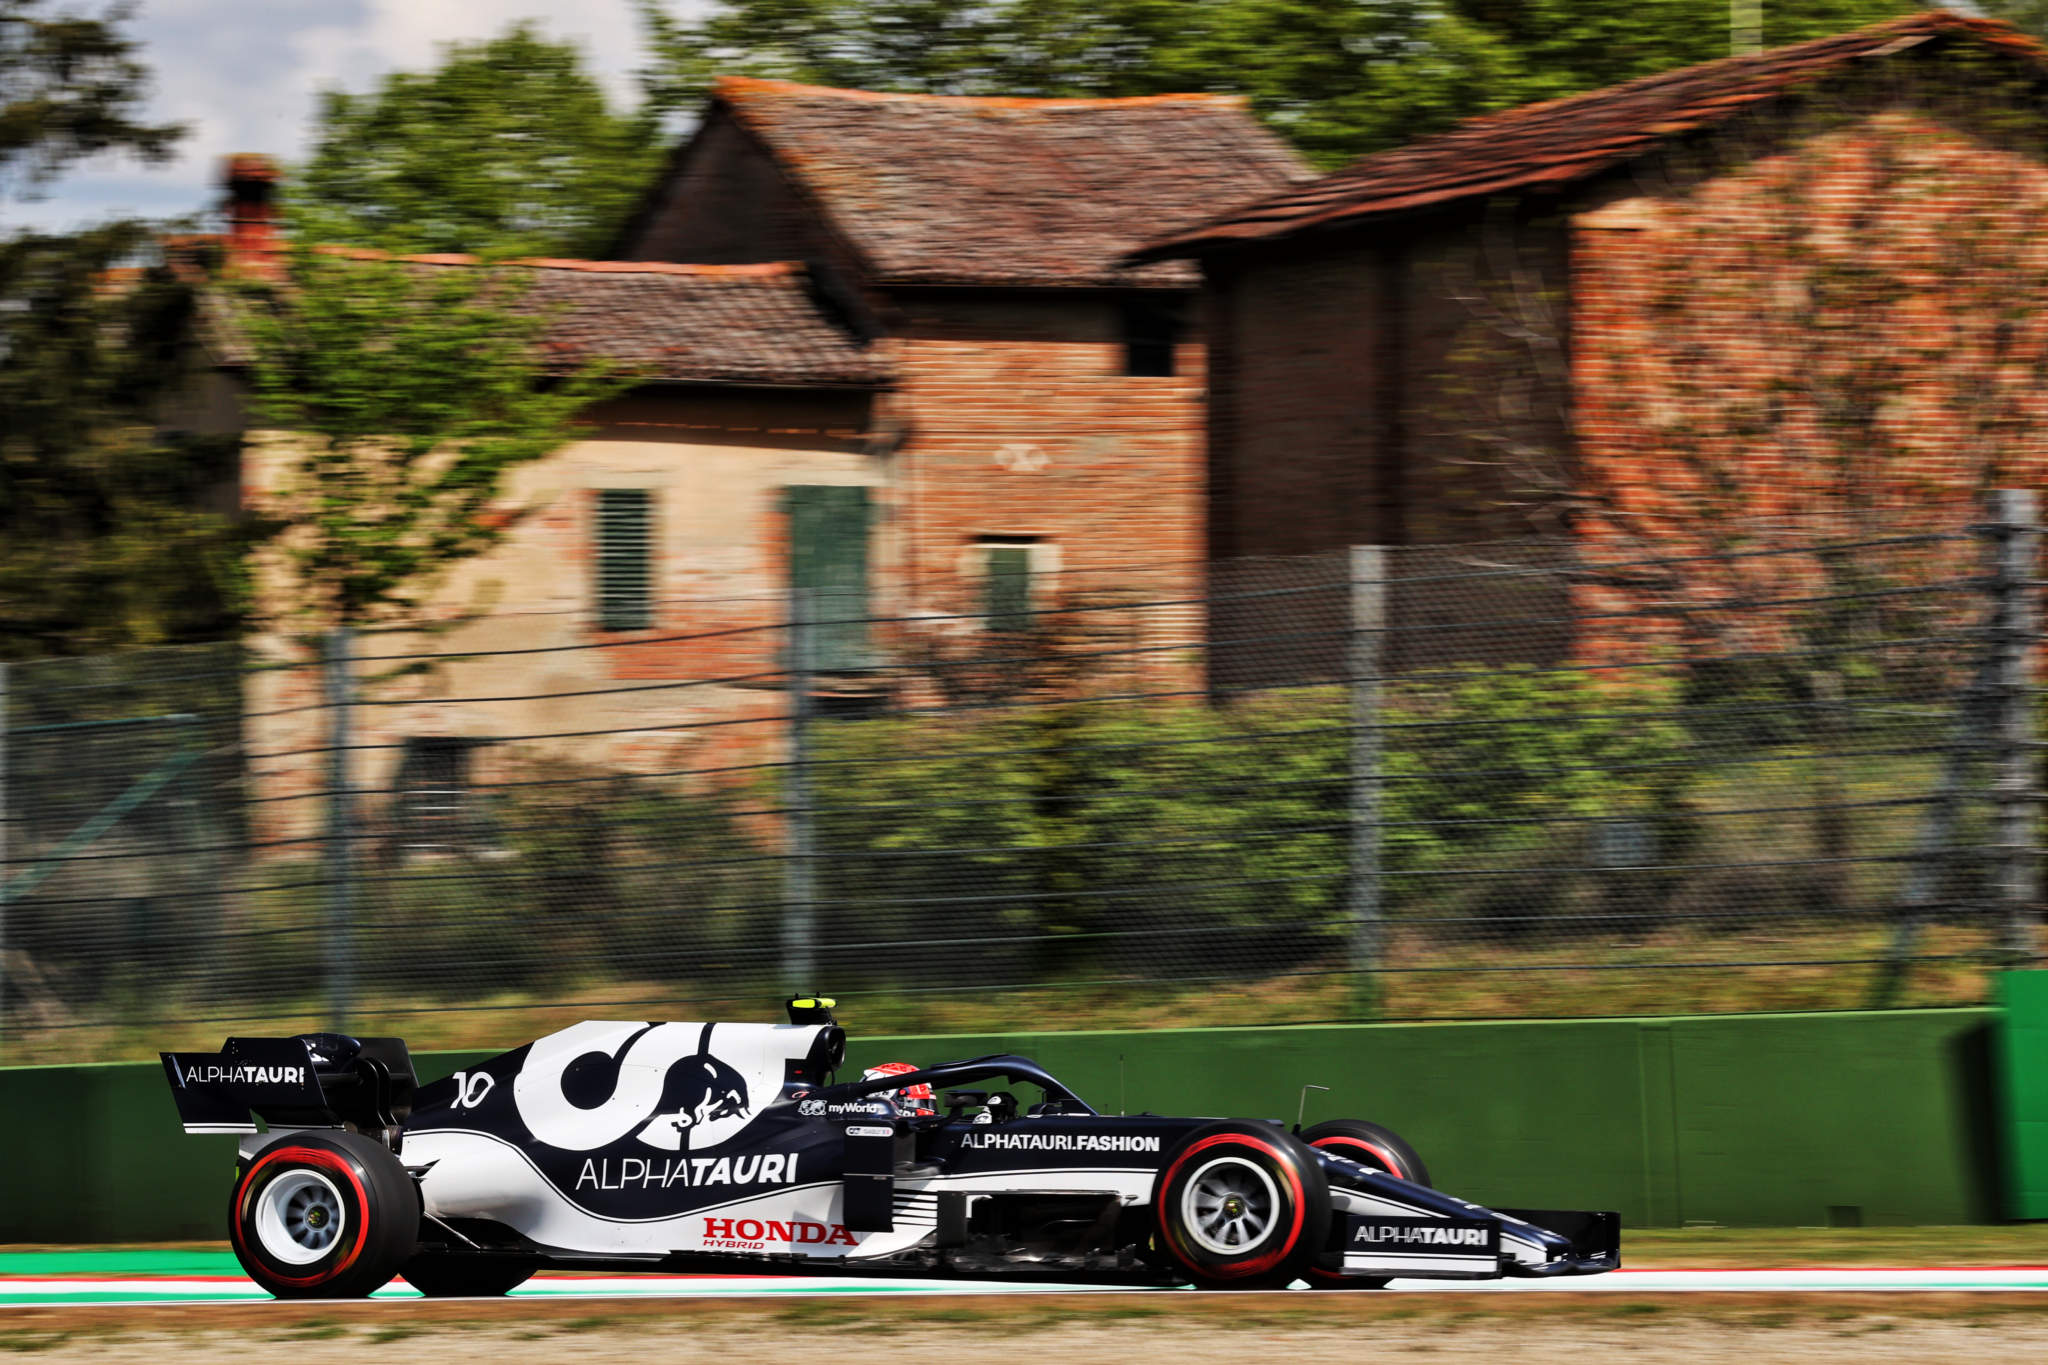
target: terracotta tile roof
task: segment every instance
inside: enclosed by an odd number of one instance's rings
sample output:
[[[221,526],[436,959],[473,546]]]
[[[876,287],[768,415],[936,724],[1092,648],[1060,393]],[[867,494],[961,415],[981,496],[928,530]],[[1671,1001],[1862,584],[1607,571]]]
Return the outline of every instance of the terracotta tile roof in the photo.
[[[657,381],[877,388],[891,383],[892,371],[880,348],[868,346],[818,302],[803,266],[788,262],[742,265],[708,265],[539,258],[509,263],[535,271],[531,286],[520,295],[518,308],[549,315],[544,341],[556,370],[566,372],[592,360],[609,360]],[[423,267],[472,266],[477,258],[464,255],[414,255],[394,258]],[[379,252],[328,246],[325,253],[361,259],[387,259]]]
[[[1192,284],[1193,270],[1176,262],[1132,272],[1118,260],[1166,226],[1203,220],[1222,204],[1243,202],[1308,178],[1310,171],[1291,149],[1250,117],[1242,100],[1231,96],[1173,95],[1123,99],[999,99],[874,93],[728,76],[717,83],[712,98],[762,141],[822,208],[882,283],[1055,286]]]
[[[1588,94],[1530,105],[1469,121],[1447,132],[1368,157],[1319,181],[1256,201],[1184,232],[1155,240],[1132,257],[1149,261],[1188,255],[1496,193],[1556,189],[1641,156],[1669,137],[1712,128],[1744,110],[1860,59],[1892,55],[1940,39],[1971,41],[2048,68],[2048,51],[2008,24],[1935,9],[1835,36],[1653,75]]]

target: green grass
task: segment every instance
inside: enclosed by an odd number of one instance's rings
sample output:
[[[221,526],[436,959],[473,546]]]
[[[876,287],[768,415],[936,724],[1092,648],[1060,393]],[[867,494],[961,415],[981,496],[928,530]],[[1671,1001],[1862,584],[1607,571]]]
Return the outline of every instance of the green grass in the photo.
[[[348,1335],[350,1329],[339,1321],[326,1318],[311,1318],[297,1323],[289,1330],[275,1336],[274,1340],[291,1341],[329,1340]]]
[[[604,1330],[616,1327],[627,1321],[624,1317],[614,1314],[597,1314],[570,1319],[562,1324],[563,1329],[576,1332]]]
[[[859,1036],[1013,1032],[1022,1028],[1123,1029],[1273,1026],[1382,1020],[1562,1018],[1858,1009],[1869,1006],[1879,969],[1867,962],[1799,967],[1742,964],[1883,956],[1889,932],[1874,925],[1795,925],[1735,934],[1676,929],[1547,945],[1445,944],[1396,926],[1388,938],[1388,964],[1397,969],[1379,978],[1374,1009],[1361,1010],[1354,978],[1341,973],[1287,975],[1193,984],[1129,982],[1040,986],[983,993],[920,996],[892,991],[838,994],[840,1018]],[[610,982],[564,992],[549,1001],[510,992],[466,1004],[365,995],[349,1020],[355,1032],[403,1035],[414,1050],[504,1050],[584,1019],[603,1017],[773,1019],[780,1003],[773,992],[717,997],[654,982]],[[286,1035],[325,1027],[321,1006],[312,1003],[234,1022],[198,1020],[17,1033],[0,1044],[0,1065],[152,1059],[162,1047],[213,1047],[225,1034]],[[1958,960],[1913,964],[1893,1006],[1923,1008],[1983,1004],[1999,964],[1988,951],[1983,931],[1939,925],[1923,933],[1919,952]],[[1658,964],[1674,961],[1725,965],[1670,970]]]
[[[2048,1223],[1987,1226],[1828,1228],[1719,1228],[1623,1230],[1623,1262],[1630,1267],[1711,1268],[1764,1268],[1877,1265],[1934,1266],[2048,1265]]]

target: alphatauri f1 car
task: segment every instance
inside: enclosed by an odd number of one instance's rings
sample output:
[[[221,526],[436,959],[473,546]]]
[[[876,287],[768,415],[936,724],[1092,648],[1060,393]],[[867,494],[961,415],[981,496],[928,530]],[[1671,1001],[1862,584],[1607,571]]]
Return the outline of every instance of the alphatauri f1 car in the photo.
[[[1314,1124],[1100,1113],[1035,1062],[1014,1054],[878,1071],[837,1082],[846,1040],[824,1000],[793,1000],[790,1024],[583,1022],[422,1087],[401,1040],[324,1034],[228,1040],[220,1052],[161,1055],[187,1132],[243,1134],[228,1216],[233,1249],[253,1280],[278,1297],[361,1297],[400,1275],[426,1295],[501,1295],[541,1268],[755,1273],[853,1273],[1255,1287],[1379,1288],[1392,1279],[1597,1274],[1620,1264],[1616,1214],[1483,1208],[1433,1190],[1418,1154],[1385,1127],[1347,1119]],[[1039,1092],[1028,1107],[991,1083]]]

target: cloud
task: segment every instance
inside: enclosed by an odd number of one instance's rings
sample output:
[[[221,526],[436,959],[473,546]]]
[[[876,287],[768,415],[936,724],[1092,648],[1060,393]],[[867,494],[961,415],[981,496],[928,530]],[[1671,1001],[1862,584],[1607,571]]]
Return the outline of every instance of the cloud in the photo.
[[[520,20],[535,20],[550,36],[577,40],[614,98],[625,102],[637,94],[632,76],[641,59],[637,19],[628,0],[445,0],[441,3],[407,3],[403,0],[362,0],[357,14],[296,31],[290,40],[304,73],[314,87],[337,84],[359,89],[384,72],[396,68],[418,69],[433,64],[444,44],[497,34]]]
[[[190,130],[175,162],[152,168],[110,156],[85,164],[51,186],[40,202],[0,202],[0,230],[22,227],[54,229],[116,216],[179,217],[209,210],[217,194],[213,182],[220,157],[233,152],[264,152],[291,161],[305,154],[316,97],[323,88],[366,89],[387,71],[429,67],[445,43],[493,36],[520,19],[534,20],[549,36],[577,41],[613,98],[624,104],[636,96],[633,74],[642,61],[638,23],[631,0],[261,0],[145,0],[132,28],[156,77],[150,116],[184,122]],[[707,0],[672,1],[671,8],[687,13],[707,8]]]

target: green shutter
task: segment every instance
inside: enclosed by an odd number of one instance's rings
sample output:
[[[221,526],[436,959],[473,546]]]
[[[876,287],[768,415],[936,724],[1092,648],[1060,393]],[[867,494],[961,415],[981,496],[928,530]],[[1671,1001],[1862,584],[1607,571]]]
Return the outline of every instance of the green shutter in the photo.
[[[652,625],[652,493],[643,489],[599,489],[596,512],[597,530],[596,580],[600,628],[607,630],[638,630]]]
[[[870,615],[867,586],[870,509],[867,489],[859,486],[794,486],[785,490],[789,524],[791,584],[810,591],[815,627],[812,652],[813,667],[820,672],[858,671],[869,666],[866,618]]]
[[[1015,631],[1028,629],[1032,623],[1030,612],[1030,551],[1023,547],[992,547],[985,550],[984,609],[987,614],[987,625],[990,630]]]

